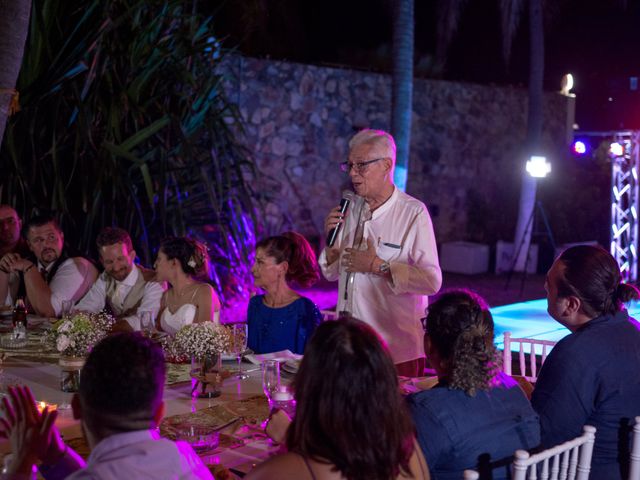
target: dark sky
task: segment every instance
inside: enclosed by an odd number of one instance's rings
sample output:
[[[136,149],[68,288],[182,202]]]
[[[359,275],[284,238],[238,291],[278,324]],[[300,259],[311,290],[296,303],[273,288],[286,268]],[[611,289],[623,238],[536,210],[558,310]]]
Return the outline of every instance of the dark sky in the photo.
[[[577,100],[576,120],[582,130],[609,130],[623,128],[640,128],[640,93],[630,90],[630,78],[639,74],[635,58],[640,50],[640,0],[628,0],[624,9],[621,0],[546,0],[545,61],[545,89],[551,91],[559,90],[562,75],[569,72],[574,75]],[[342,65],[387,72],[390,68],[391,0],[227,0],[208,4],[218,4],[214,16],[214,24],[228,47],[237,46],[245,54],[319,64]],[[528,73],[528,28],[526,11],[513,44],[511,60],[507,69],[502,58],[501,32],[498,0],[469,0],[460,18],[459,29],[448,51],[447,64],[439,69],[435,61],[437,15],[437,0],[415,0],[416,75],[428,77],[488,84],[505,84],[526,86]]]

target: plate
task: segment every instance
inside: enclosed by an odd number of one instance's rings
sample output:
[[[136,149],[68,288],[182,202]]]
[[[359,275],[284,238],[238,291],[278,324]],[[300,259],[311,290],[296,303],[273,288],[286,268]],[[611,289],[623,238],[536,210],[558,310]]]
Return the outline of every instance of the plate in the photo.
[[[22,338],[15,338],[12,333],[7,335],[3,335],[0,339],[0,343],[3,348],[10,349],[20,349],[26,347],[28,344],[28,340],[26,336]]]
[[[290,373],[294,374],[298,372],[300,361],[296,360],[289,360],[281,364],[281,369],[288,373]]]

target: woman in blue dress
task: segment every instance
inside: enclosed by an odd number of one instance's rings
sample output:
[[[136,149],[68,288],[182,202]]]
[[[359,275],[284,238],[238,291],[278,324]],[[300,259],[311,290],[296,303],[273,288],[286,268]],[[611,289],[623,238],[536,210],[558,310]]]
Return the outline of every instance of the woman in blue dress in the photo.
[[[256,286],[263,290],[264,294],[254,296],[249,303],[248,312],[248,347],[257,353],[266,353],[288,349],[295,353],[302,354],[309,338],[322,318],[317,306],[310,300],[296,292],[293,287],[307,288],[318,280],[319,274],[316,258],[311,246],[303,236],[295,232],[286,232],[281,235],[266,238],[257,244],[254,264],[252,270]]]

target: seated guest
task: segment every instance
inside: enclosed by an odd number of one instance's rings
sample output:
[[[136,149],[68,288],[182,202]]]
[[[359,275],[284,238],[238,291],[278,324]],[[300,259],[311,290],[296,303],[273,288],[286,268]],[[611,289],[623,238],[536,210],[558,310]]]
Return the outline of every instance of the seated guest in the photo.
[[[292,286],[309,287],[319,279],[318,265],[312,248],[303,236],[294,232],[287,232],[281,235],[267,238],[257,244],[254,264],[252,270],[256,285],[267,293],[254,296],[249,303],[247,319],[248,323],[248,347],[258,353],[266,353],[288,349],[295,353],[302,354],[308,339],[322,319],[320,312],[312,301],[293,290]]]
[[[0,204],[0,259],[9,253],[16,253],[23,257],[29,256],[29,249],[26,243],[20,234],[22,224],[20,218],[15,210],[9,206]],[[8,275],[9,278],[0,283],[0,305],[13,305],[18,286],[20,281],[19,272],[15,271],[11,273],[10,272],[0,271],[0,275]]]
[[[164,290],[163,285],[154,281],[156,272],[134,264],[136,254],[129,235],[124,229],[107,227],[101,231],[96,240],[101,263],[105,269],[88,292],[75,307],[76,310],[87,311],[97,313],[106,308],[117,318],[117,329],[134,330],[141,330],[140,313],[144,311],[151,311],[152,318],[156,318],[160,308],[160,301]]]
[[[9,478],[29,478],[35,462],[41,460],[40,472],[48,479],[117,479],[122,478],[141,479],[184,478],[213,479],[212,475],[188,444],[160,438],[157,429],[164,412],[163,392],[166,369],[162,349],[151,341],[133,333],[118,333],[103,340],[91,351],[81,373],[80,393],[73,396],[72,405],[74,417],[80,420],[83,433],[91,450],[87,463],[63,442],[54,423],[57,412],[45,410],[39,414],[28,386],[11,389],[11,402],[3,399],[5,419],[1,420],[0,436],[10,438],[14,455],[8,471]]]
[[[163,295],[161,301],[161,310],[159,318],[159,328],[173,336],[184,325],[209,321],[219,322],[220,303],[217,295],[209,284],[198,280],[209,278],[209,257],[205,246],[197,241],[183,237],[170,237],[162,241],[160,247],[154,267],[156,272],[156,281],[167,281],[171,286]]]
[[[359,479],[378,480],[401,479],[429,479],[428,467],[414,437],[414,428],[400,393],[395,367],[389,353],[371,327],[358,320],[344,317],[337,320],[322,323],[311,338],[294,382],[295,396],[297,403],[295,416],[286,433],[286,446],[289,452],[273,457],[260,465],[247,475],[247,480],[293,479],[299,480],[328,479]]]
[[[545,286],[547,293],[548,313],[572,332],[555,345],[541,369],[532,398],[533,406],[540,416],[543,447],[549,447],[580,435],[584,424],[592,425],[597,429],[591,467],[590,480],[613,480],[627,478],[631,426],[635,416],[640,415],[640,323],[629,317],[622,303],[638,297],[638,291],[630,285],[622,283],[619,267],[614,258],[604,249],[592,246],[577,246],[564,251],[554,263],[548,273]]]
[[[509,469],[513,454],[517,449],[529,449],[539,446],[540,430],[538,418],[517,382],[499,370],[498,355],[494,345],[494,326],[491,314],[483,300],[472,292],[452,291],[444,294],[429,307],[426,320],[425,351],[438,375],[438,383],[434,388],[410,395],[407,399],[417,431],[418,440],[434,479],[462,479],[464,469],[480,470],[481,478],[496,479],[510,478]]]
[[[45,317],[55,317],[61,314],[63,300],[70,300],[75,303],[87,292],[97,277],[97,270],[89,261],[81,257],[71,257],[64,243],[64,236],[54,216],[42,215],[31,218],[23,228],[23,234],[32,253],[30,257],[24,257],[16,253],[9,253],[0,259],[0,271],[11,272],[18,272],[21,278],[21,283],[16,297],[26,296],[27,303],[36,314]],[[0,292],[4,289],[9,277],[5,274],[0,276]]]

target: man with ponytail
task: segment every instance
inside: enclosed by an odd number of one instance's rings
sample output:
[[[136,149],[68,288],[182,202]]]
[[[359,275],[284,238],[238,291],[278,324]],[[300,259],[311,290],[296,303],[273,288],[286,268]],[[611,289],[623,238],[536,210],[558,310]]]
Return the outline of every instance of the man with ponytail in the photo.
[[[549,314],[572,332],[554,347],[540,372],[532,398],[533,406],[540,416],[543,447],[550,447],[580,435],[583,425],[591,425],[597,428],[590,476],[591,480],[614,480],[627,478],[631,429],[634,417],[640,414],[640,324],[629,316],[623,304],[639,296],[638,289],[621,281],[620,270],[614,258],[604,249],[592,246],[577,246],[564,251],[554,263],[548,273],[545,285]]]

